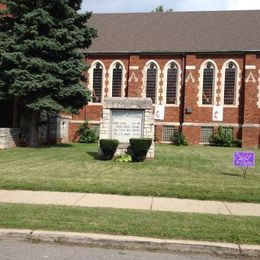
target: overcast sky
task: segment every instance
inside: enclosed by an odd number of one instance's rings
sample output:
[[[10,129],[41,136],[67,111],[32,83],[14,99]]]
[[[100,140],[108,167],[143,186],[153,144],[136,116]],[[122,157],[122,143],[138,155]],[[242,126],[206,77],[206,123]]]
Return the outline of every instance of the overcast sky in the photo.
[[[163,5],[165,10],[171,8],[175,11],[188,11],[211,10],[232,10],[255,9],[260,9],[260,0],[83,0],[82,11],[91,11],[95,13],[109,13],[132,12],[149,12],[159,5]]]

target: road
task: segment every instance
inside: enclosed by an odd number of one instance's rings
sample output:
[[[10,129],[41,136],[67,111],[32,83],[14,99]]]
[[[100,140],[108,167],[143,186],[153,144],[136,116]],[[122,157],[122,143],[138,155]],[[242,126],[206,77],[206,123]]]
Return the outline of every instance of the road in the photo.
[[[58,245],[46,244],[42,243],[36,244],[28,242],[11,240],[0,240],[0,260],[84,260],[96,260],[94,259],[103,260],[171,260],[219,260],[223,258],[210,256],[196,255],[186,255],[170,254],[150,252],[133,251],[125,250],[117,250],[98,248],[92,248],[76,246]],[[239,259],[237,258],[225,258],[223,259],[229,260]]]

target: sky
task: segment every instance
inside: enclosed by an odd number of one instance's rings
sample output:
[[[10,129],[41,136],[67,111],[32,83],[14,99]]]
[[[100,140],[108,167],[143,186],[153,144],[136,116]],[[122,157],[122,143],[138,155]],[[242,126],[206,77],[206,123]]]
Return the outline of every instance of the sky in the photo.
[[[95,13],[116,13],[139,12],[150,12],[159,5],[163,5],[165,10],[169,9],[173,9],[175,11],[192,11],[215,10],[231,10],[260,9],[260,0],[83,0],[82,11],[91,11]]]

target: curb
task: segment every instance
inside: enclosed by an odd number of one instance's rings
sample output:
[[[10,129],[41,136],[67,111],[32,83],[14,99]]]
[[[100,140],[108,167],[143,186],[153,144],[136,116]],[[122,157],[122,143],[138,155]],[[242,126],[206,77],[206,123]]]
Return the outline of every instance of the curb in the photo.
[[[27,241],[64,244],[73,245],[111,248],[115,249],[144,250],[168,252],[189,253],[200,253],[204,254],[234,256],[256,257],[260,257],[260,245],[242,245],[231,243],[223,243],[200,241],[177,240],[161,239],[141,237],[131,236],[123,236],[87,233],[67,232],[52,231],[30,230],[6,229],[0,229],[0,239],[10,239]]]

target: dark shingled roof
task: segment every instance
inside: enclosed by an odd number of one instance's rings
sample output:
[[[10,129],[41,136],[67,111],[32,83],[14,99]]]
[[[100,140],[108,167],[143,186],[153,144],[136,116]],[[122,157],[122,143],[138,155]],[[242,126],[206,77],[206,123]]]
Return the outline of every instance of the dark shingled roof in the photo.
[[[87,25],[98,29],[98,38],[94,39],[92,46],[86,51],[89,53],[138,53],[142,52],[151,53],[157,52],[162,53],[199,52],[260,51],[260,10],[253,11],[228,11],[194,12],[178,12],[156,13],[141,13],[107,14],[93,14]]]

